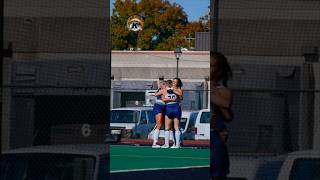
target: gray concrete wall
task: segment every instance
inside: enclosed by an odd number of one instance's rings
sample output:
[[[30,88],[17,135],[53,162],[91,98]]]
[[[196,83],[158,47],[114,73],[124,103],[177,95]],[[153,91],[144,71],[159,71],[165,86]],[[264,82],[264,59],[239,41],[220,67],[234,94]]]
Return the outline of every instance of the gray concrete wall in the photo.
[[[105,1],[74,0],[68,1],[48,1],[29,0],[23,1],[9,0],[4,2],[4,40],[3,45],[5,49],[11,42],[14,53],[12,58],[6,59],[4,69],[4,80],[2,120],[2,134],[3,150],[15,147],[27,146],[32,144],[33,118],[33,113],[32,104],[35,96],[46,95],[107,95],[110,87],[110,83],[108,84],[110,77],[110,40],[108,28],[109,22],[109,3]],[[102,86],[102,89],[57,88],[47,88],[50,86]],[[89,57],[94,54],[101,57],[96,57],[91,61]],[[87,59],[82,61],[84,55]],[[20,86],[27,86],[25,89]]]
[[[280,56],[299,56],[305,53],[313,52],[315,47],[319,47],[320,37],[319,33],[320,29],[320,1],[290,0],[281,0],[283,1],[271,0],[248,1],[244,0],[229,0],[227,1],[219,1],[218,30],[218,50],[227,55],[257,55]],[[216,41],[215,37],[211,36],[212,43]],[[210,28],[216,28],[212,26]]]
[[[6,47],[10,41],[13,45],[14,52],[25,52],[34,53],[38,52],[59,53],[107,53],[110,48],[109,44],[107,43],[108,37],[107,39],[108,31],[107,33],[108,18],[82,17],[5,17],[4,26],[4,47]]]
[[[108,28],[109,22],[109,3],[103,0],[97,1],[82,0],[78,1],[74,0],[70,1],[51,1],[47,0],[43,1],[33,0],[20,1],[14,0],[4,1],[4,47],[6,47],[8,42],[12,42],[14,51],[36,53],[34,52],[85,53],[105,53],[109,52],[111,48],[109,43],[111,39],[108,37],[110,33]]]
[[[218,50],[228,55],[250,55],[287,56],[300,56],[306,53],[314,52],[314,47],[320,47],[320,24],[320,18],[316,20],[300,20],[278,19],[222,19],[219,25],[219,29]]]
[[[111,73],[114,77],[115,80],[124,79],[147,79],[158,80],[162,76],[166,79],[173,79],[176,75],[177,60],[176,60],[173,52],[167,51],[160,51],[155,52],[149,51],[113,51],[111,55],[112,56]],[[210,59],[208,50],[203,52],[183,52],[181,57],[179,61],[179,77],[184,80],[186,79],[201,80],[209,76]]]

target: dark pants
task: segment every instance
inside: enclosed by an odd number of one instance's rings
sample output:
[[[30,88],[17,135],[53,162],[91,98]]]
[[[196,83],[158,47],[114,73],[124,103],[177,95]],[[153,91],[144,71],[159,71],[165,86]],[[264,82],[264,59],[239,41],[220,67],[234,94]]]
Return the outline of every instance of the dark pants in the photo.
[[[209,133],[211,133],[210,141],[210,149],[211,149],[210,153],[211,157],[210,166],[211,176],[214,180],[217,179],[226,179],[226,177],[229,172],[229,157],[227,147],[225,143],[226,142],[223,142],[218,131],[219,130],[213,130]]]

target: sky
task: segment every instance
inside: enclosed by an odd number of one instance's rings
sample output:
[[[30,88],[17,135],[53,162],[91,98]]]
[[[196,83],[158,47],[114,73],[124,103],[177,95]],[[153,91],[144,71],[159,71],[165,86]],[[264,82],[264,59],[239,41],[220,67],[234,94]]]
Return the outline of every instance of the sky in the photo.
[[[209,12],[209,8],[208,7],[210,4],[210,0],[169,0],[171,3],[176,2],[176,3],[181,5],[188,16],[188,21],[196,21],[200,18],[199,17],[203,16]],[[113,4],[116,1],[114,0],[110,0],[111,8],[111,10],[112,12]],[[111,15],[111,12],[110,13]]]

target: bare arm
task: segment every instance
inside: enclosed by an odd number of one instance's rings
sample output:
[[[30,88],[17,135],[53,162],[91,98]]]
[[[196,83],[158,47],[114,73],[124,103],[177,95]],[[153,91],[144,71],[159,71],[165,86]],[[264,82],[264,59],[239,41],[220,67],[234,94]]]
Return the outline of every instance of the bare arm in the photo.
[[[231,109],[225,109],[224,108],[220,109],[220,110],[223,116],[225,121],[228,122],[232,121],[233,119],[233,113]]]
[[[162,98],[162,101],[165,102],[176,102],[176,98],[174,99],[166,98]]]
[[[164,90],[160,89],[153,95],[155,96],[159,96],[163,95],[163,91]]]
[[[173,88],[174,95],[175,94],[178,96],[183,96],[183,92],[181,88]]]
[[[213,88],[213,90],[211,92],[212,100],[214,105],[218,106],[220,108],[230,109],[231,108],[232,100],[232,94],[231,90],[227,88],[223,88],[219,89],[217,88]]]
[[[218,107],[222,114],[225,120],[225,121],[229,122],[232,121],[233,117],[233,113],[231,109],[233,98],[233,96],[231,90],[227,88],[223,88],[219,89],[215,88],[214,89],[212,93],[213,97],[212,99],[214,104]]]

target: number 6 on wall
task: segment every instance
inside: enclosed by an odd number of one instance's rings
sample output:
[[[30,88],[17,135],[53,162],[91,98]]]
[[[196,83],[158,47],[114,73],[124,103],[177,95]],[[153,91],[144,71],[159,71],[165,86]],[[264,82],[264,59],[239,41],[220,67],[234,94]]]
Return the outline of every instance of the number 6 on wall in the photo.
[[[89,137],[91,134],[90,124],[83,124],[82,127],[82,135],[85,137]]]

